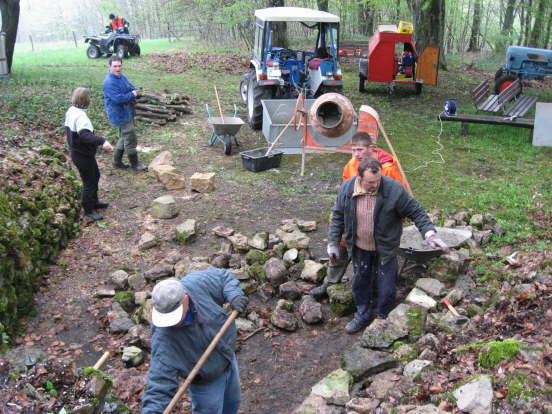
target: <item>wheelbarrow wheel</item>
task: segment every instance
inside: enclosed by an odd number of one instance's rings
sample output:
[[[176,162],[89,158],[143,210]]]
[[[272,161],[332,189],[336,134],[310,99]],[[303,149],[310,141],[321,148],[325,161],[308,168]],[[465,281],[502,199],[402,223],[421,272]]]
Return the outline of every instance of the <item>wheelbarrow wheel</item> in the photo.
[[[225,140],[224,145],[224,151],[225,155],[231,155],[232,149],[232,144],[231,140]]]

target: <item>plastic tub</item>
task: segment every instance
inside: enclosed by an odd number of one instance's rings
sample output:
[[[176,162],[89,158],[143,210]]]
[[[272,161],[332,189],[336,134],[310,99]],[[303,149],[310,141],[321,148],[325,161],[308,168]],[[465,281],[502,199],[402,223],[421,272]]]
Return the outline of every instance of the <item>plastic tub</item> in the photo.
[[[283,152],[276,150],[272,150],[268,156],[264,156],[268,148],[269,147],[265,147],[256,149],[240,152],[241,157],[244,168],[250,171],[254,172],[258,172],[267,170],[273,168],[278,168],[280,164]]]

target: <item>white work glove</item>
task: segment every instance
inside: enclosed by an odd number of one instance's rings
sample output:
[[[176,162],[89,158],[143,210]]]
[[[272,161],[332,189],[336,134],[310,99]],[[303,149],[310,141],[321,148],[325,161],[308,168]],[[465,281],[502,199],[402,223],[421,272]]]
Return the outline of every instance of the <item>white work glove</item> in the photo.
[[[427,243],[433,248],[437,248],[443,251],[443,252],[448,253],[450,250],[446,243],[435,233],[432,233],[426,240]]]
[[[102,149],[108,151],[112,151],[113,149],[112,145],[106,140],[105,141],[102,146]]]
[[[334,264],[339,261],[340,255],[340,250],[338,245],[332,244],[328,244],[327,247],[327,251],[330,261],[330,263]]]

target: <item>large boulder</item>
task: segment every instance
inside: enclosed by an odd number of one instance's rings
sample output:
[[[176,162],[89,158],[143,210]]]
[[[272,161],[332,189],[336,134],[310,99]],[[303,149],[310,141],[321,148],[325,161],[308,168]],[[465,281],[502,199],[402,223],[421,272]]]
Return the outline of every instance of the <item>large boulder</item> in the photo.
[[[288,331],[294,331],[298,329],[299,323],[297,319],[293,313],[293,303],[285,300],[280,299],[278,302],[276,307],[270,316],[270,322],[275,326],[281,329]]]
[[[440,281],[436,279],[430,278],[420,278],[416,280],[415,286],[428,294],[433,297],[440,297],[444,295],[445,291],[445,285]]]
[[[403,371],[403,375],[414,378],[418,376],[424,369],[434,364],[431,362],[433,361],[417,359],[406,364]]]
[[[174,268],[172,265],[164,263],[160,263],[155,265],[144,273],[145,278],[152,281],[155,281],[162,278],[170,277],[174,275]]]
[[[175,239],[180,243],[185,243],[195,236],[197,229],[197,224],[196,220],[192,219],[188,219],[183,222],[179,224],[175,227]]]
[[[291,232],[287,232],[278,230],[276,234],[281,239],[283,244],[289,249],[295,248],[298,249],[306,249],[309,247],[310,239],[307,235],[298,230]]]
[[[235,233],[231,235],[226,238],[232,243],[233,247],[236,251],[240,251],[243,252],[248,250],[249,249],[248,238],[244,235],[240,233]]]
[[[321,304],[317,302],[314,298],[309,295],[304,295],[299,307],[299,312],[302,318],[306,323],[311,324],[315,324],[323,321],[323,317]]]
[[[268,246],[268,236],[269,236],[267,232],[259,232],[255,234],[254,235],[254,236],[248,240],[248,243],[252,248],[260,250],[266,250]]]
[[[476,379],[460,387],[453,392],[458,408],[463,411],[472,414],[490,414],[492,411],[493,389],[491,380],[488,375],[481,375]]]
[[[166,190],[175,190],[184,189],[186,185],[185,177],[181,176],[177,171],[175,167],[167,165],[158,165],[147,169],[154,174],[158,181],[161,182]]]
[[[110,276],[111,282],[119,289],[124,289],[127,285],[127,281],[129,276],[127,272],[123,270],[117,270],[110,274]]]
[[[150,163],[148,166],[148,171],[152,173],[152,168],[161,165],[173,166],[174,164],[173,158],[171,153],[168,151],[163,151],[157,155]]]
[[[436,307],[437,303],[432,297],[427,294],[422,290],[417,288],[413,288],[406,297],[405,301],[408,303],[419,306],[427,310],[433,309]]]
[[[160,241],[153,233],[147,232],[141,236],[141,237],[138,243],[138,249],[142,251],[144,251],[156,246],[159,245]]]
[[[352,375],[346,371],[341,369],[336,369],[312,387],[311,394],[317,395],[324,398],[328,402],[336,405],[340,405],[344,406],[350,399],[350,391],[353,381]]]
[[[341,367],[352,375],[357,382],[362,379],[397,366],[398,360],[391,354],[387,352],[379,351],[362,347],[359,343],[356,343],[343,354],[341,358]]]
[[[340,316],[344,316],[354,312],[355,308],[353,300],[352,289],[350,283],[337,283],[339,284],[334,284],[328,287],[327,292],[329,299],[330,305],[330,309],[335,315]]]
[[[215,187],[215,173],[195,173],[190,177],[191,185],[191,190],[201,193],[206,193],[214,191]]]
[[[130,288],[134,291],[139,291],[144,289],[146,285],[146,280],[144,276],[140,273],[129,276],[128,280],[128,284]]]
[[[268,280],[272,286],[277,287],[286,282],[288,275],[288,270],[283,260],[275,257],[271,257],[264,265],[264,269]]]

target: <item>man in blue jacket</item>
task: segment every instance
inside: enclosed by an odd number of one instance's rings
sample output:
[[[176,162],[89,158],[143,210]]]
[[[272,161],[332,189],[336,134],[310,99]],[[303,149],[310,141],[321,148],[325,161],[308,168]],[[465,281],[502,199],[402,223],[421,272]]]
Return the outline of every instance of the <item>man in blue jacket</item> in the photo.
[[[340,255],[339,242],[343,239],[346,243],[349,257],[352,257],[354,274],[352,286],[353,297],[357,311],[354,319],[348,323],[345,329],[350,334],[360,331],[372,321],[372,304],[376,304],[376,317],[384,319],[395,306],[396,280],[398,270],[397,255],[403,228],[402,219],[406,217],[412,220],[429,245],[448,252],[448,247],[438,236],[435,228],[424,210],[415,199],[411,197],[399,181],[381,175],[381,163],[373,158],[366,158],[359,163],[358,175],[343,182],[332,210],[332,217],[328,234],[328,254],[332,262],[338,261]]]
[[[109,57],[109,71],[104,81],[103,87],[105,107],[110,123],[114,126],[119,128],[120,137],[115,147],[113,165],[118,168],[128,168],[128,165],[124,164],[122,160],[125,151],[130,163],[130,165],[134,170],[141,171],[148,169],[138,161],[138,156],[136,148],[137,144],[137,139],[134,124],[134,114],[135,116],[134,104],[137,96],[139,96],[139,90],[122,74],[123,68],[122,59],[116,56]]]
[[[147,383],[147,388],[142,399],[142,414],[161,414],[177,391],[179,377],[186,377],[190,372],[228,317],[222,306],[225,302],[229,302],[232,309],[242,312],[246,309],[248,301],[240,287],[237,279],[224,269],[210,268],[206,270],[191,272],[180,280],[168,279],[158,283],[152,291],[152,344],[151,363]],[[237,414],[240,403],[240,386],[238,366],[235,354],[236,334],[236,325],[232,324],[202,367],[189,388],[193,414]]]

